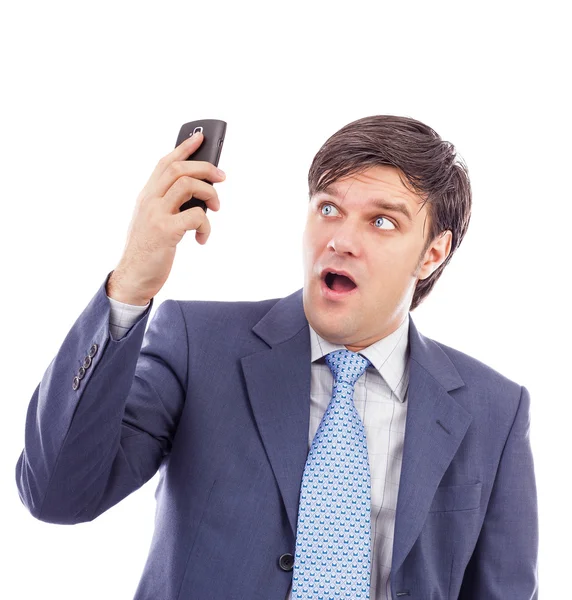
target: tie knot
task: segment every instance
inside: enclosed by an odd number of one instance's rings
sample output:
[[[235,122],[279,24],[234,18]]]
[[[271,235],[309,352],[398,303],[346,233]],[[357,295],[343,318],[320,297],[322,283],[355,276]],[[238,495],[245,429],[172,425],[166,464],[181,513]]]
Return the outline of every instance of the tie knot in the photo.
[[[344,381],[354,385],[357,380],[371,363],[368,359],[359,354],[345,349],[331,352],[325,356],[326,362],[333,374],[335,381]]]

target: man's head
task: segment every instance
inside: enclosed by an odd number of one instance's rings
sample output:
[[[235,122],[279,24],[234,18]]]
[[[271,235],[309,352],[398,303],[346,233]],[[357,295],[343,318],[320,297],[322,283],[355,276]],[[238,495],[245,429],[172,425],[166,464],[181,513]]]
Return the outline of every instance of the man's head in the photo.
[[[466,233],[471,215],[471,191],[467,168],[451,143],[442,140],[434,130],[420,122],[406,117],[380,115],[368,117],[349,123],[329,138],[315,156],[308,174],[310,204],[303,237],[304,281],[303,298],[305,314],[311,326],[324,338],[357,351],[392,333],[429,293]],[[343,290],[347,281],[343,277],[323,276],[323,271],[345,271],[358,286],[346,295],[341,291],[336,299],[328,289]]]

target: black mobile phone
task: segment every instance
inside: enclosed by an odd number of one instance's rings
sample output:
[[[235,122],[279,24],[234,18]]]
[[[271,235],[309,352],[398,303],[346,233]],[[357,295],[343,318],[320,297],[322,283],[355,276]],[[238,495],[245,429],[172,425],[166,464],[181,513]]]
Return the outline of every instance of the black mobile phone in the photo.
[[[217,167],[225,137],[227,123],[225,121],[213,119],[204,119],[190,122],[183,125],[180,130],[175,147],[179,146],[184,140],[196,132],[202,132],[204,137],[203,141],[197,150],[185,160],[193,160],[208,161]],[[196,206],[201,206],[206,213],[207,210],[206,203],[198,198],[191,198],[180,206],[180,212]],[[203,180],[210,184],[212,185],[211,181]]]

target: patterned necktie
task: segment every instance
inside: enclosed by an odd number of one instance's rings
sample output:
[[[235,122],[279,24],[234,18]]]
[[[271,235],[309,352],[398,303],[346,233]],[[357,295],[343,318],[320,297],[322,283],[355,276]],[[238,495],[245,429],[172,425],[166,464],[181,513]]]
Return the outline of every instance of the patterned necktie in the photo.
[[[354,384],[370,364],[369,360],[349,350],[337,350],[326,355],[325,359],[334,376],[333,395],[312,442],[303,473],[299,507],[291,600],[328,600],[335,599],[368,600],[370,589],[371,548],[370,543],[371,482],[365,429],[353,402]]]

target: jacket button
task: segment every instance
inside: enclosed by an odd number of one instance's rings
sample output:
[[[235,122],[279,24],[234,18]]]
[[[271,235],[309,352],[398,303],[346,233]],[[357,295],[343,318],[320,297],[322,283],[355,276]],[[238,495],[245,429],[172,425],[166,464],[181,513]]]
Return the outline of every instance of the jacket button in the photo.
[[[79,368],[77,376],[80,380],[85,376],[86,370],[83,366]]]
[[[85,369],[89,368],[92,362],[92,360],[90,356],[89,355],[84,358],[83,367]]]
[[[281,555],[279,559],[279,565],[282,570],[286,571],[290,571],[293,569],[294,561],[292,554],[288,553],[284,553],[286,554]]]
[[[78,389],[79,388],[80,380],[76,375],[73,380],[72,387],[74,391]]]
[[[94,343],[91,347],[88,353],[88,355],[91,359],[96,354],[98,347],[98,345]]]

